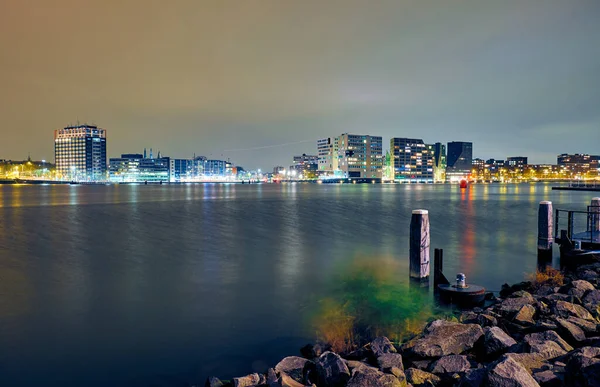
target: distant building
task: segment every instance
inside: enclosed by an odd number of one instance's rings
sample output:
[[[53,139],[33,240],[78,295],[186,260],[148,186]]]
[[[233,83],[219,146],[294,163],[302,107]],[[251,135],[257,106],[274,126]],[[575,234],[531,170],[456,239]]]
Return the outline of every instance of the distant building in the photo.
[[[162,182],[170,182],[171,161],[169,157],[145,157],[141,154],[122,154],[120,158],[111,158],[109,166],[109,178],[111,182],[133,182],[142,183],[147,182],[151,183]]]
[[[308,155],[304,154],[300,156],[294,156],[293,161],[294,165],[290,166],[290,170],[294,171],[298,176],[302,175],[305,177],[308,175],[315,175],[318,170],[318,161],[319,159],[317,155]]]
[[[528,158],[526,157],[519,156],[515,157],[507,157],[506,161],[508,166],[513,167],[517,166],[522,167],[528,165]]]
[[[447,167],[446,171],[447,179],[452,181],[459,180],[466,177],[470,174],[472,167],[472,162],[473,146],[471,142],[449,142],[447,149]]]
[[[170,161],[170,181],[175,182],[188,181],[193,179],[197,177],[194,167],[194,159],[179,159],[171,158]]]
[[[382,178],[383,159],[382,142],[382,137],[378,136],[360,135],[344,133],[336,138],[338,153],[338,167],[344,176],[350,178]]]
[[[318,172],[323,175],[334,174],[335,171],[338,170],[338,148],[337,139],[333,137],[326,138],[317,140],[317,148],[318,168]]]
[[[208,159],[210,160],[205,160],[204,165],[204,176],[209,177],[227,177],[233,175],[233,165],[228,161],[220,160],[216,160]]]
[[[401,182],[420,183],[433,183],[434,179],[433,163],[434,147],[426,145],[422,139],[400,138],[392,138],[390,141],[390,149],[393,165],[394,180],[400,180]]]
[[[443,144],[438,142],[433,145],[433,162],[434,182],[438,183],[445,182],[446,178],[447,159],[446,152],[446,146]]]
[[[562,154],[557,157],[557,164],[575,176],[581,176],[590,173],[596,175],[598,174],[600,166],[600,155],[578,154]]]
[[[275,166],[273,170],[273,175],[276,176],[284,173],[285,172],[285,168],[282,166]]]
[[[60,129],[54,131],[54,147],[56,170],[58,175],[63,178],[74,180],[78,180],[99,181],[106,180],[107,174],[106,141],[106,130],[92,125],[79,125],[75,126],[70,126]]]

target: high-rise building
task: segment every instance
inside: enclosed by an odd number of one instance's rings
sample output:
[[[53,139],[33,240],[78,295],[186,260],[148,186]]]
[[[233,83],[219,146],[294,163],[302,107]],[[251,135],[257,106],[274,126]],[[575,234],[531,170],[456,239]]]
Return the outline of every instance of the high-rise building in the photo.
[[[434,147],[426,145],[422,139],[400,138],[392,138],[390,141],[390,151],[392,158],[393,166],[394,180],[399,180],[400,182],[413,183],[433,183],[434,179],[433,160]]]
[[[439,183],[445,182],[446,178],[447,159],[446,152],[446,146],[443,144],[438,142],[433,145],[433,162],[434,178],[434,182]]]
[[[449,142],[447,149],[447,168],[446,172],[447,176],[450,180],[458,180],[469,175],[472,167],[472,162],[473,146],[471,142]]]
[[[599,172],[600,164],[600,155],[578,154],[562,154],[557,156],[557,164],[565,168],[569,172],[576,176],[585,174],[591,172],[596,174]]]
[[[336,142],[336,138],[330,137],[317,140],[318,173],[325,175],[331,175],[338,170],[338,146]]]
[[[338,167],[346,178],[375,178],[382,179],[383,160],[382,145],[382,137],[378,136],[363,135],[359,135],[344,133],[336,138],[338,153]]]
[[[305,178],[308,175],[313,175],[317,172],[318,168],[318,162],[319,158],[315,155],[308,155],[304,154],[302,155],[293,157],[293,161],[294,165],[290,166],[290,170],[295,171],[298,176],[303,175]]]
[[[107,176],[106,139],[106,130],[88,124],[84,125],[70,126],[60,129],[54,131],[54,140],[55,160],[57,173],[63,178],[74,180],[101,181],[106,180]]]

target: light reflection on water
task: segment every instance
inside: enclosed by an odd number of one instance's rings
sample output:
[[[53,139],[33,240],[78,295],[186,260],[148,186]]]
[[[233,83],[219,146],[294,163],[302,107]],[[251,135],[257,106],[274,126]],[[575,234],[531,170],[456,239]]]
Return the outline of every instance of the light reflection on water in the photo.
[[[446,276],[464,272],[469,280],[497,290],[502,283],[519,281],[536,267],[537,202],[551,199],[558,207],[583,208],[594,195],[585,192],[551,191],[549,184],[513,185],[474,185],[463,191],[456,186],[333,185],[276,184],[270,185],[206,185],[24,186],[0,186],[0,349],[0,384],[15,386],[33,386],[41,383],[65,386],[145,386],[159,379],[166,385],[200,382],[209,374],[227,377],[252,371],[296,351],[315,335],[307,320],[318,301],[326,297],[337,274],[357,256],[385,256],[397,260],[400,276],[408,276],[408,231],[412,209],[430,209],[433,248],[444,248]]]

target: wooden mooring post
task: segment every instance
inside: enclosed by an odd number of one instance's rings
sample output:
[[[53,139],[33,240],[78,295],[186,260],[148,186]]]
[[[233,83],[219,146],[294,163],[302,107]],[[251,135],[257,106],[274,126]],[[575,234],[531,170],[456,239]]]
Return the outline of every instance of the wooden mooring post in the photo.
[[[553,232],[553,209],[552,202],[548,201],[542,201],[539,203],[538,218],[538,242],[537,246],[538,254],[538,259],[547,260],[552,258]]]
[[[410,278],[416,280],[424,281],[428,280],[430,272],[430,227],[428,211],[423,209],[412,210],[410,229],[410,250],[409,254],[410,260]]]
[[[596,197],[591,200],[591,205],[590,212],[592,213],[591,220],[591,231],[594,232],[600,232],[600,197]]]

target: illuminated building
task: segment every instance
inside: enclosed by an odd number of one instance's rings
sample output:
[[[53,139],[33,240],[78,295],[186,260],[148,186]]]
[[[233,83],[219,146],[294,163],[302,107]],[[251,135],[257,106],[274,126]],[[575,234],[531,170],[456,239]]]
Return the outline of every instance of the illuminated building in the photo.
[[[447,159],[446,152],[446,146],[443,144],[438,142],[433,145],[433,164],[434,178],[434,182],[438,183],[445,182],[446,178]]]
[[[318,162],[319,158],[315,155],[308,155],[304,154],[300,156],[294,156],[293,161],[294,165],[290,166],[290,170],[294,171],[298,176],[303,175],[305,178],[308,175],[313,175],[317,173],[318,167]]]
[[[434,147],[430,145],[426,145],[422,139],[399,138],[392,138],[390,141],[390,151],[392,159],[394,179],[401,182],[414,183],[433,183],[434,179],[433,163]]]
[[[597,176],[600,168],[600,156],[596,155],[582,154],[562,154],[557,157],[557,164],[573,175],[581,177],[588,174],[595,176]]]
[[[447,167],[446,171],[447,179],[451,181],[457,181],[463,178],[468,177],[471,172],[472,164],[472,156],[473,146],[471,142],[449,142],[447,148]]]
[[[111,158],[109,168],[109,178],[111,182],[145,183],[170,182],[170,167],[171,165],[169,157],[145,157],[141,154],[122,154],[120,158]]]
[[[335,138],[338,147],[337,158],[338,168],[346,178],[367,178],[371,179],[375,178],[382,179],[383,162],[382,137],[378,136],[362,135],[358,135],[345,133]]]
[[[107,167],[106,148],[106,130],[92,125],[78,125],[76,126],[70,126],[60,129],[54,131],[54,147],[56,170],[58,175],[63,178],[74,180],[101,181],[106,180]]]
[[[506,164],[511,167],[517,166],[522,167],[528,165],[528,158],[526,157],[518,156],[516,157],[507,157]]]
[[[338,148],[337,139],[332,137],[328,137],[330,138],[318,139],[317,144],[318,170],[320,174],[326,175],[330,174],[333,175],[338,169]]]

